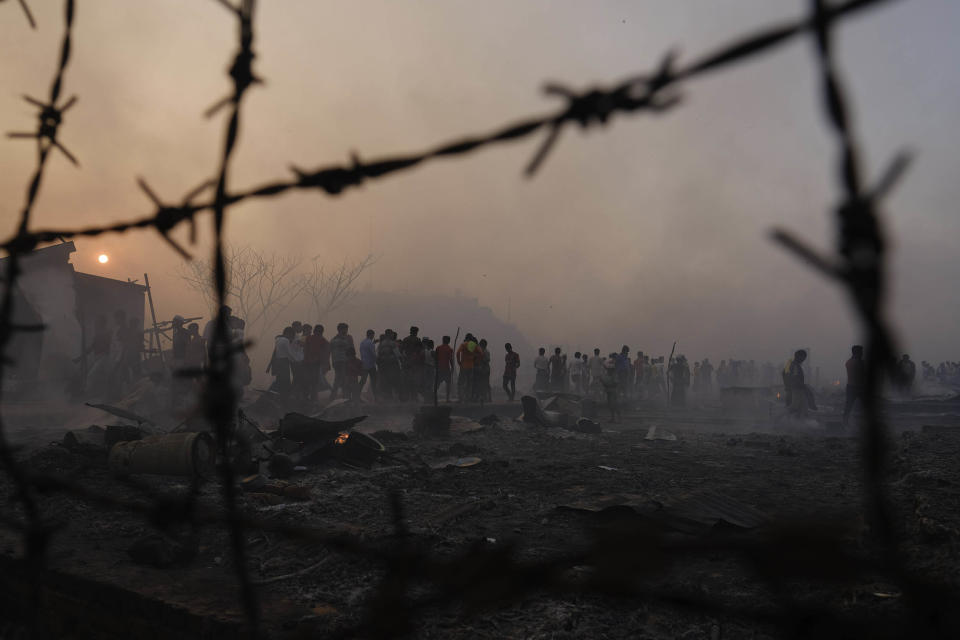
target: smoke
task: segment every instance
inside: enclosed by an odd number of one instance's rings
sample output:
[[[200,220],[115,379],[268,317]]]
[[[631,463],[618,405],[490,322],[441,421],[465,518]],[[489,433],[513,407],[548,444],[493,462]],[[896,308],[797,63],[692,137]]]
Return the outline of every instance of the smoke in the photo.
[[[374,252],[380,259],[364,283],[375,290],[448,295],[459,289],[512,321],[531,342],[607,351],[621,344],[664,355],[674,339],[691,359],[749,358],[780,361],[801,346],[810,346],[837,371],[858,334],[843,298],[828,284],[767,241],[767,230],[785,225],[820,246],[832,245],[833,155],[814,96],[809,47],[804,43],[688,86],[683,105],[666,116],[617,120],[602,130],[567,134],[535,181],[519,177],[534,145],[518,144],[432,165],[336,199],[304,193],[235,208],[228,222],[228,239],[272,251],[321,257],[330,265]],[[257,69],[268,82],[251,93],[232,182],[244,186],[285,174],[290,163],[306,167],[417,148],[557,106],[536,91],[547,79],[579,87],[651,68],[665,51],[678,44],[689,58],[754,25],[804,12],[805,3],[730,2],[721,11],[711,2],[579,3],[446,3],[423,6],[385,2],[329,4],[290,0],[261,6]],[[43,193],[35,224],[72,226],[145,214],[150,206],[134,186],[134,175],[144,175],[159,193],[173,201],[213,172],[222,126],[199,115],[227,90],[222,73],[231,49],[232,25],[216,2],[143,3],[103,0],[78,15],[76,55],[66,90],[82,96],[63,128],[64,141],[81,156],[82,171],[55,162]],[[853,83],[857,121],[869,156],[879,161],[906,145],[920,158],[889,204],[889,226],[895,237],[893,314],[914,360],[957,359],[954,322],[960,309],[952,242],[960,230],[955,208],[960,188],[950,172],[958,163],[960,88],[952,69],[959,4],[918,0],[871,12],[839,30],[843,70]],[[74,261],[83,270],[125,279],[150,272],[160,318],[207,313],[200,299],[185,292],[175,273],[178,257],[149,233],[80,241]],[[0,24],[0,33],[18,55],[0,60],[5,85],[38,94],[36,69],[50,67],[60,18],[56,5],[36,7],[41,29],[33,34],[12,20]],[[0,187],[19,194],[33,160],[30,146],[6,144]],[[19,101],[0,100],[0,122],[24,124],[32,115]],[[14,220],[15,200],[0,205],[2,219]],[[203,221],[198,252],[207,252],[208,221]],[[113,257],[105,268],[92,262],[103,249]],[[425,324],[429,309],[404,324]]]

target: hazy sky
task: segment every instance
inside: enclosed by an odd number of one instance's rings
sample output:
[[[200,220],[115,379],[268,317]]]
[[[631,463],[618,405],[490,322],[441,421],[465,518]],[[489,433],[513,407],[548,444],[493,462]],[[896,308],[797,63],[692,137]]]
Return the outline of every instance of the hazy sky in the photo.
[[[804,39],[763,58],[686,85],[683,106],[665,115],[619,118],[603,130],[569,130],[534,181],[520,175],[539,139],[427,165],[334,198],[306,192],[237,207],[228,219],[230,240],[339,261],[372,251],[382,257],[371,275],[376,289],[451,292],[458,288],[505,316],[509,298],[513,319],[532,340],[607,349],[625,342],[649,352],[666,352],[674,338],[689,356],[780,358],[798,346],[810,346],[823,364],[841,362],[857,332],[842,294],[766,239],[772,226],[784,225],[824,248],[833,245],[834,147],[821,118],[810,43]],[[808,3],[779,0],[485,1],[361,1],[276,0],[259,2],[256,69],[268,82],[250,92],[232,180],[239,187],[286,175],[291,163],[308,168],[348,161],[352,150],[367,158],[419,149],[467,132],[484,132],[520,116],[546,112],[557,105],[539,92],[547,79],[582,88],[651,69],[670,46],[688,60],[740,33],[805,11]],[[34,218],[35,226],[78,226],[144,215],[151,209],[133,180],[141,174],[164,196],[174,200],[215,171],[224,119],[204,120],[202,111],[230,90],[224,73],[234,49],[235,27],[230,15],[213,0],[90,0],[78,2],[74,52],[64,91],[81,96],[62,130],[62,140],[83,162],[81,170],[54,156]],[[960,138],[960,88],[956,68],[960,3],[950,0],[902,0],[855,18],[841,27],[839,49],[872,177],[903,146],[917,152],[915,165],[886,208],[894,241],[894,316],[904,342],[917,359],[959,358],[957,262]],[[5,131],[33,128],[33,111],[18,95],[46,96],[62,30],[62,2],[32,1],[40,29],[31,32],[14,2],[0,4],[0,122]],[[175,277],[178,257],[150,231],[79,241],[74,263],[82,270],[122,278],[151,274],[161,315],[202,310]],[[29,143],[1,140],[0,145],[0,223],[11,232],[35,158]],[[113,256],[105,269],[94,262],[101,250]]]

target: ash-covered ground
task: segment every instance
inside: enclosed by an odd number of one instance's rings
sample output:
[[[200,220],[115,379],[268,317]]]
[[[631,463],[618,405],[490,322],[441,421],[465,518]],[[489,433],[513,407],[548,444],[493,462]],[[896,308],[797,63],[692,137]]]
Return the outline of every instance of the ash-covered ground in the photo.
[[[909,631],[911,602],[902,582],[873,566],[881,554],[875,528],[864,515],[864,478],[857,427],[840,430],[829,398],[814,424],[787,425],[766,408],[732,411],[705,403],[683,409],[628,405],[623,421],[589,433],[522,422],[520,403],[454,407],[450,435],[422,436],[411,431],[415,406],[340,408],[346,412],[371,414],[356,430],[378,437],[388,452],[368,468],[331,458],[281,480],[261,469],[266,485],[249,483],[238,499],[241,513],[265,526],[246,528],[246,568],[260,597],[265,633],[272,637],[400,635],[428,638],[749,638],[852,635],[898,635]],[[105,455],[75,453],[58,443],[65,428],[45,421],[118,423],[90,409],[68,411],[22,406],[10,410],[30,473],[61,477],[74,491],[49,491],[38,498],[42,514],[55,528],[46,561],[49,569],[121,587],[190,614],[223,623],[211,637],[242,637],[243,618],[229,533],[221,524],[170,527],[162,534],[136,507],[152,504],[157,495],[180,498],[192,491],[190,480],[144,474],[119,481],[107,468]],[[938,399],[887,405],[891,428],[886,481],[900,550],[911,575],[956,587],[960,578],[957,547],[960,540],[960,402]],[[398,592],[383,585],[389,559],[403,554],[430,559],[430,566],[411,567]],[[215,514],[222,509],[221,487],[215,480],[199,484],[196,513]],[[798,551],[793,558],[748,549],[784,539]],[[5,529],[1,540],[6,557],[23,555],[22,537]],[[315,540],[295,539],[277,530],[286,527],[314,531]],[[379,556],[346,550],[331,540],[346,540]],[[76,495],[78,490],[114,499],[114,506]],[[159,623],[153,637],[171,637]],[[4,477],[5,495],[14,490]]]

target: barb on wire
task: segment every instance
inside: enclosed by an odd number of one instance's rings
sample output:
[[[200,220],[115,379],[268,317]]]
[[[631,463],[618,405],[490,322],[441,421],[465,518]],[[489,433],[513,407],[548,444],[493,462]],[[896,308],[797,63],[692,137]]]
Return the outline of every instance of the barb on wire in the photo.
[[[33,132],[10,132],[6,135],[10,138],[31,138],[37,140],[43,154],[45,146],[52,146],[60,150],[75,166],[79,166],[79,162],[76,158],[57,138],[57,133],[62,120],[63,113],[77,102],[76,96],[71,97],[66,103],[58,107],[51,103],[46,104],[25,94],[24,99],[40,109],[38,116],[39,124],[37,131]]]
[[[188,260],[192,260],[192,255],[183,248],[170,237],[169,232],[182,221],[187,221],[190,226],[190,244],[196,244],[196,225],[190,206],[193,200],[203,192],[214,185],[214,180],[205,181],[186,194],[178,207],[164,204],[143,178],[137,178],[137,184],[157,208],[154,225],[159,235],[183,257]]]
[[[19,4],[29,24],[32,29],[36,29],[37,25],[33,15],[26,0],[18,0],[18,4]],[[4,0],[0,0],[1,3]]]
[[[785,229],[775,229],[771,234],[771,238],[776,242],[827,277],[832,279],[845,277],[841,267],[835,264],[833,260],[807,244]]]

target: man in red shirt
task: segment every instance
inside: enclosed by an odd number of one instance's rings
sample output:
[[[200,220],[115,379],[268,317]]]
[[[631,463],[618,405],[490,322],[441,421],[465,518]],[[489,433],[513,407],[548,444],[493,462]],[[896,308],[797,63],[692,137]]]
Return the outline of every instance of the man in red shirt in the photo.
[[[445,382],[446,396],[447,403],[450,399],[450,388],[452,376],[454,351],[450,344],[451,339],[448,335],[442,337],[442,344],[435,349],[436,356],[437,378],[435,385],[435,394],[439,388],[441,382]]]

